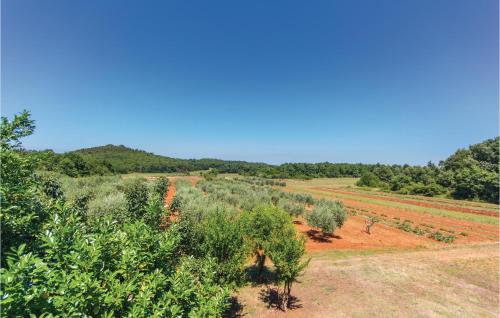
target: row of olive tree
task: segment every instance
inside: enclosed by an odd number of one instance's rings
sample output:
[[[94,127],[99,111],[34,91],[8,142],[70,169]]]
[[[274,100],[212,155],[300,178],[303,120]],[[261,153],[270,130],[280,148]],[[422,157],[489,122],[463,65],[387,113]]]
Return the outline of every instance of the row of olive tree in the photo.
[[[258,205],[249,210],[240,209],[220,199],[225,189],[219,181],[214,180],[215,188],[205,184],[199,188],[194,188],[184,183],[178,182],[176,195],[172,207],[179,215],[178,224],[183,230],[183,246],[192,253],[201,257],[209,256],[215,258],[219,268],[218,275],[221,280],[238,284],[245,276],[243,271],[246,259],[253,254],[255,261],[258,282],[262,282],[266,259],[270,258],[274,265],[278,281],[283,284],[283,289],[280,295],[280,305],[282,309],[288,308],[292,284],[296,281],[302,271],[307,265],[308,261],[304,259],[305,250],[304,246],[305,238],[296,232],[290,214],[272,204]],[[207,196],[201,189],[211,189]]]

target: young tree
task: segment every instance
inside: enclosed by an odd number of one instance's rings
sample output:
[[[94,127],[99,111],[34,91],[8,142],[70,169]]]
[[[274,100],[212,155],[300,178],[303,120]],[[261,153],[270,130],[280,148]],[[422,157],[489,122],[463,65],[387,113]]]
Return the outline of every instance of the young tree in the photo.
[[[377,217],[371,216],[365,220],[365,226],[366,226],[365,230],[367,234],[371,234],[371,228],[375,223],[379,221]]]
[[[272,237],[273,233],[279,229],[292,224],[291,218],[289,214],[281,209],[273,206],[259,206],[250,211],[245,211],[242,216],[242,221],[246,235],[249,238],[253,253],[256,257],[256,262],[259,282],[261,281],[266,259],[266,253],[265,246]]]
[[[290,304],[290,297],[292,285],[297,279],[309,263],[310,259],[302,260],[305,253],[305,238],[302,236],[298,237],[294,227],[291,225],[274,231],[266,245],[266,249],[269,256],[274,264],[279,282],[283,283],[283,290],[280,299],[280,305],[282,309],[286,311]],[[279,289],[278,290],[278,294],[280,294]]]
[[[169,185],[169,181],[166,177],[162,176],[159,176],[155,181],[153,186],[155,194],[156,193],[162,197],[167,193]]]
[[[32,134],[35,126],[28,111],[24,111],[9,121],[6,117],[1,117],[0,132],[0,162],[1,166],[0,173],[0,197],[1,243],[1,254],[3,255],[14,247],[24,243],[28,252],[32,250],[33,245],[36,245],[34,238],[39,232],[48,215],[39,198],[40,187],[35,176],[35,164],[30,157],[21,155],[16,150],[21,149],[20,139]],[[5,265],[5,257],[2,257],[2,265]]]

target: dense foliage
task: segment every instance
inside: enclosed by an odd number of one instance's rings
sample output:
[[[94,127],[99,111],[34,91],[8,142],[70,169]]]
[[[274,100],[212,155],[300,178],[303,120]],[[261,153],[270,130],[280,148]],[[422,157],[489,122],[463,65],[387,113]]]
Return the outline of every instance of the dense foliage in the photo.
[[[124,180],[119,176],[72,178],[52,173],[36,174],[37,158],[22,151],[19,139],[33,133],[34,124],[26,111],[10,121],[2,117],[1,132],[1,216],[2,256],[0,302],[3,315],[10,317],[46,316],[51,317],[79,316],[84,317],[219,317],[229,308],[231,291],[245,281],[245,264],[255,245],[255,240],[249,228],[259,226],[248,222],[247,216],[262,210],[270,211],[282,226],[269,232],[262,245],[273,261],[278,276],[285,284],[286,293],[283,297],[289,297],[291,284],[303,269],[304,240],[295,231],[288,213],[272,205],[253,208],[251,212],[241,210],[237,200],[231,204],[219,199],[218,191],[225,185],[214,179],[212,188],[207,180],[203,186],[214,190],[206,194],[199,188],[180,184],[176,195],[178,218],[167,227],[160,225],[164,215],[163,197],[168,187],[168,180],[159,178],[152,182],[141,179]],[[287,200],[307,200],[307,198],[289,196]],[[277,237],[287,242],[278,245]],[[262,193],[272,193],[270,187]],[[249,187],[255,186],[240,182]]]
[[[411,194],[431,196],[448,194],[457,199],[466,199],[481,200],[495,203],[499,202],[499,138],[494,138],[471,146],[467,149],[461,149],[437,166],[431,163],[424,167],[410,166],[376,166],[372,171],[364,173],[358,182],[358,186],[378,187],[382,189],[394,191],[404,194]]]
[[[2,314],[9,317],[52,316],[159,317],[220,316],[229,306],[230,285],[218,279],[216,258],[190,255],[182,250],[179,227],[174,225],[166,230],[161,230],[157,223],[148,222],[151,211],[162,211],[162,198],[154,190],[164,187],[164,183],[145,188],[141,180],[128,185],[117,180],[109,180],[105,186],[124,195],[124,212],[130,217],[122,218],[113,210],[103,209],[101,214],[88,214],[95,199],[82,200],[86,190],[91,190],[95,177],[88,180],[91,186],[78,187],[87,180],[81,179],[60,183],[51,176],[38,177],[35,173],[33,159],[20,154],[16,149],[20,146],[18,139],[31,133],[35,127],[26,112],[16,117],[12,122],[2,119],[1,168],[1,223],[2,237],[1,300]],[[64,194],[65,183],[75,187]],[[143,202],[145,192],[148,202]]]

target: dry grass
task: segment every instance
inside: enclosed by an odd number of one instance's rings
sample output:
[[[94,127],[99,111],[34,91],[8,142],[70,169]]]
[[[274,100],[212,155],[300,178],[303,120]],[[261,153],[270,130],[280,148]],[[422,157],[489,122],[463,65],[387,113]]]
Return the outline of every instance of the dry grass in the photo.
[[[269,307],[265,302],[273,286],[246,287],[239,292],[238,299],[242,307],[238,314],[249,317],[427,317],[497,317],[499,310],[499,263],[498,244],[489,244],[432,250],[345,257],[339,259],[325,257],[313,258],[300,283],[295,285],[292,292],[296,299],[296,308],[285,313]]]

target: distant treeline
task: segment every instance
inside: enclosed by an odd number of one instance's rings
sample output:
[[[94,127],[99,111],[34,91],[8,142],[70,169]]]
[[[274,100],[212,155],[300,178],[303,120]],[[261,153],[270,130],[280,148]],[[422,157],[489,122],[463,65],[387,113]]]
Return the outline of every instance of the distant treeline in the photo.
[[[293,178],[306,179],[322,177],[362,177],[357,185],[375,187],[407,194],[417,194],[429,196],[447,194],[457,198],[482,200],[492,202],[498,202],[499,182],[499,137],[457,151],[447,159],[436,165],[430,162],[425,166],[334,163],[287,163],[276,166],[263,163],[253,163],[242,161],[230,161],[214,159],[179,159],[162,156],[122,146],[110,145],[79,150],[61,154],[57,154],[50,150],[44,151],[31,151],[26,153],[38,159],[38,168],[42,170],[55,171],[74,177],[80,176],[101,175],[136,172],[173,172],[186,173],[202,170],[215,169],[220,173],[237,173],[242,175],[269,178]]]
[[[414,194],[432,196],[446,194],[458,199],[475,199],[495,203],[499,203],[499,144],[500,140],[498,137],[471,146],[467,149],[460,149],[437,166],[431,163],[424,167],[416,166],[387,166],[379,165],[364,173],[358,182],[359,186],[376,187],[405,194]]]

